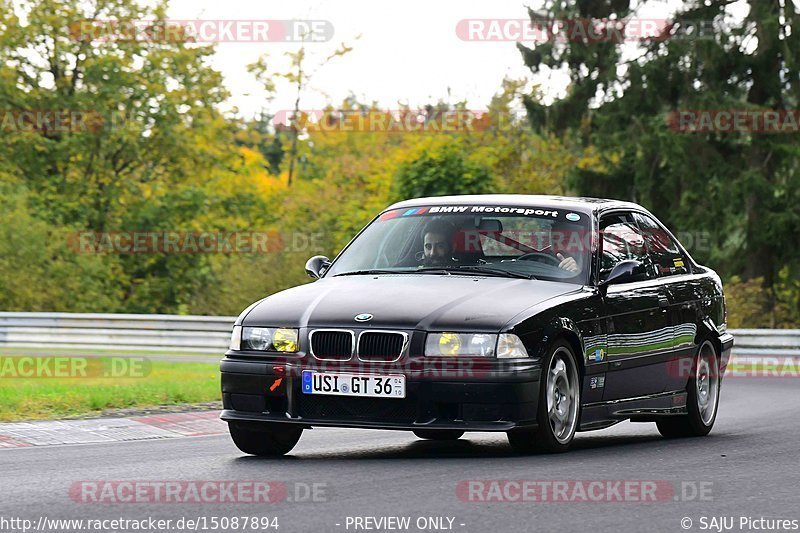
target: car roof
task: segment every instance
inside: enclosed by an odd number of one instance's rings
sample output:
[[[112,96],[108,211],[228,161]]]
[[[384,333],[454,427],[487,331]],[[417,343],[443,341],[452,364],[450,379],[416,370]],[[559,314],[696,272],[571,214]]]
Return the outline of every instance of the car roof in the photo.
[[[618,200],[583,197],[573,197],[542,195],[500,194],[484,194],[482,195],[461,195],[417,198],[398,202],[386,208],[386,210],[415,207],[430,205],[477,205],[490,204],[497,205],[569,209],[586,213],[604,211],[610,209],[627,209],[648,211],[638,204]]]

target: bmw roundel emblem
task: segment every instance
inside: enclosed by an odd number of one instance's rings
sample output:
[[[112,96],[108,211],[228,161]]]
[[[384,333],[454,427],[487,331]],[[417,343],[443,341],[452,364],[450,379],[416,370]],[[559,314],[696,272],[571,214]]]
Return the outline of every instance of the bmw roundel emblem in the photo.
[[[368,313],[363,313],[359,314],[354,317],[356,321],[361,322],[365,322],[371,320],[373,317],[373,315]]]

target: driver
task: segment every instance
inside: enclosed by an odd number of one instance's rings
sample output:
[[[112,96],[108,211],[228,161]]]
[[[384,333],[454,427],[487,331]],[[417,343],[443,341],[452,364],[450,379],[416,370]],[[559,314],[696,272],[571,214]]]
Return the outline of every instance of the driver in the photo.
[[[555,239],[556,243],[558,244],[555,256],[559,262],[558,267],[572,273],[576,273],[580,272],[580,268],[575,258],[569,255],[557,251],[559,247],[563,251],[567,251],[567,248],[573,248],[572,244],[575,231],[573,228],[567,225],[557,223],[552,229],[552,233],[551,238]],[[568,241],[568,245],[564,245],[564,240]]]
[[[453,252],[453,238],[457,229],[450,223],[443,220],[435,220],[426,227],[423,238],[423,266],[434,266],[453,265],[455,261],[452,256]]]
[[[573,257],[565,256],[560,252],[556,254],[556,256],[560,262],[558,267],[569,272],[578,273],[580,269],[579,268],[576,261]]]

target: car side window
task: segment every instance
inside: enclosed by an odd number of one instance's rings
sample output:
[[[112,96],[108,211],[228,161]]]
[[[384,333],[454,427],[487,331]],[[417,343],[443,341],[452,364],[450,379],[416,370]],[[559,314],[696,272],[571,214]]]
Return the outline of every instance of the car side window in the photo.
[[[599,282],[605,280],[615,265],[622,261],[629,260],[638,260],[646,265],[647,279],[653,279],[655,275],[648,257],[644,237],[630,214],[613,214],[602,217],[600,221],[601,243]]]
[[[634,218],[642,231],[648,251],[659,277],[689,273],[688,259],[684,257],[676,243],[670,236],[666,230],[650,217],[635,212]]]

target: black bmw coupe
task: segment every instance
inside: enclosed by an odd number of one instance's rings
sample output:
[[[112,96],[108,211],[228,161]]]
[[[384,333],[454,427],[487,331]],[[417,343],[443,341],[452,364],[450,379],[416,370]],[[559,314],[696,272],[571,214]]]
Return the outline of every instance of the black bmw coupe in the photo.
[[[611,200],[514,195],[473,195],[415,199],[394,204],[376,216],[333,260],[318,255],[307,262],[306,272],[317,281],[276,293],[251,305],[236,319],[230,347],[221,363],[224,420],[238,449],[251,455],[281,455],[290,451],[309,427],[338,427],[410,430],[422,439],[457,440],[467,431],[506,432],[511,446],[518,451],[567,451],[577,432],[606,428],[621,421],[654,422],[665,437],[708,435],[716,419],[722,377],[734,342],[726,327],[726,311],[721,281],[713,270],[697,264],[670,232],[647,210],[636,204]]]

